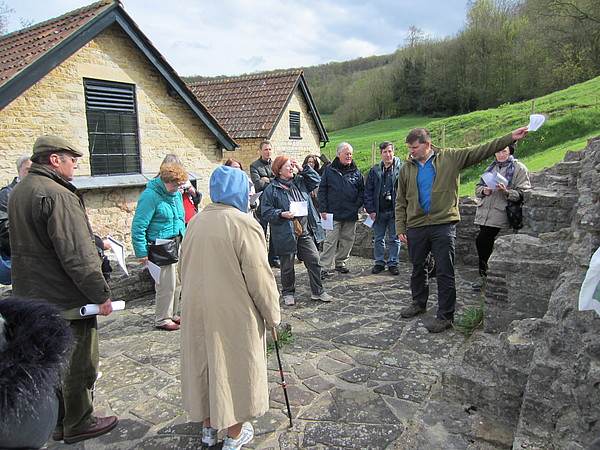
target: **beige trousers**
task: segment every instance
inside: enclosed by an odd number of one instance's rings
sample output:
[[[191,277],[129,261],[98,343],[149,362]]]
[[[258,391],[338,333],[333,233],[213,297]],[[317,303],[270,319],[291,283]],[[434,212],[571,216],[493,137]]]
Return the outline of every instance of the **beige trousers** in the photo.
[[[177,314],[179,307],[179,302],[181,291],[181,282],[178,267],[178,263],[162,266],[159,279],[159,283],[155,284],[156,297],[155,304],[155,309],[156,313],[155,322],[155,326],[162,326],[168,324]]]
[[[334,221],[334,230],[325,230],[326,235],[321,256],[321,265],[323,269],[330,268],[335,259],[335,267],[344,267],[349,257],[354,242],[356,231],[356,222],[348,222]]]

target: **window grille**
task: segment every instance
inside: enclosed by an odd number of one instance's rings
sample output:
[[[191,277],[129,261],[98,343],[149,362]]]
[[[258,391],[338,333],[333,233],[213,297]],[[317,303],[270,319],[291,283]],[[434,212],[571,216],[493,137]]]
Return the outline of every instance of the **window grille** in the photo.
[[[137,112],[135,90],[135,85],[91,79],[84,79],[85,97],[90,156],[91,175],[111,175],[141,173]]]

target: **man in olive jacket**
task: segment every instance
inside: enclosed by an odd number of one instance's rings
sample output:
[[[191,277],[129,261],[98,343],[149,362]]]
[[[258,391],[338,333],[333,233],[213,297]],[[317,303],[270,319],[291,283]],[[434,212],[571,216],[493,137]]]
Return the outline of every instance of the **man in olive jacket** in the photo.
[[[94,303],[99,305],[101,315],[109,315],[112,311],[109,288],[102,274],[101,263],[94,241],[94,237],[82,201],[75,193],[76,187],[71,184],[77,164],[77,158],[84,155],[64,139],[57,136],[42,136],[35,142],[28,176],[16,185],[9,198],[10,243],[12,254],[13,293],[21,297],[44,299],[58,307],[69,322],[75,336],[76,344],[72,354],[69,368],[62,378],[62,388],[59,394],[59,416],[53,439],[73,443],[101,435],[113,429],[117,424],[117,417],[97,417],[92,415],[92,387],[96,380],[99,360],[96,316],[81,318],[77,312],[85,304]]]
[[[396,231],[400,240],[408,245],[408,251],[413,267],[411,279],[412,304],[400,312],[403,318],[409,318],[425,312],[429,293],[426,259],[430,251],[435,259],[438,284],[438,309],[436,318],[426,324],[426,328],[431,332],[438,333],[450,328],[453,324],[456,299],[454,268],[456,225],[460,219],[458,204],[459,180],[460,171],[488,158],[496,152],[521,139],[527,134],[527,127],[522,127],[502,137],[485,144],[466,149],[449,149],[443,150],[432,147],[429,132],[424,128],[414,128],[405,139],[410,153],[399,174],[395,213],[396,221]]]

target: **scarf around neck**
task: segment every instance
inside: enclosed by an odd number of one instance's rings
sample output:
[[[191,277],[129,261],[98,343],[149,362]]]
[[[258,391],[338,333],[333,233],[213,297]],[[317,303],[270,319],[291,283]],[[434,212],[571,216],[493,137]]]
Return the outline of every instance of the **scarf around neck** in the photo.
[[[507,167],[506,174],[504,175],[507,180],[507,188],[510,184],[514,174],[515,168],[515,160],[511,154],[508,159],[501,163],[495,159],[488,167],[484,172],[492,172],[497,165],[499,171],[500,168]],[[483,182],[482,178],[479,182]]]

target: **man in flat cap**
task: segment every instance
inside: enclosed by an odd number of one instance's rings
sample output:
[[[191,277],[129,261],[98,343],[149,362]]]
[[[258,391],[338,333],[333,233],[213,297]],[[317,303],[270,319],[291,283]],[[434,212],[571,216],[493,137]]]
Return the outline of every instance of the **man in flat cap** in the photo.
[[[101,261],[97,252],[92,231],[82,201],[75,193],[76,189],[72,183],[78,159],[84,155],[64,138],[49,135],[38,138],[35,143],[28,176],[15,186],[9,198],[10,243],[12,255],[12,272],[13,294],[24,297],[44,299],[58,307],[69,322],[76,340],[69,367],[62,379],[62,388],[59,394],[59,419],[52,437],[70,444],[101,435],[110,431],[118,424],[117,416],[97,417],[92,414],[92,388],[97,376],[99,358],[96,316],[79,317],[75,312],[84,305],[94,303],[99,305],[101,315],[109,315],[112,311],[109,288],[102,274]]]

